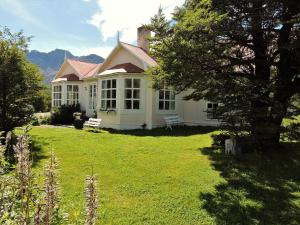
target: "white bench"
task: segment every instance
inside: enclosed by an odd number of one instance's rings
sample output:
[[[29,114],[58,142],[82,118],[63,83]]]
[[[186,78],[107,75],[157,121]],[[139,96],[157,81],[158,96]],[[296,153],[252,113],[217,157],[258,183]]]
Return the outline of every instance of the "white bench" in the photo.
[[[89,127],[96,128],[100,129],[100,127],[102,119],[90,118],[89,119],[89,120],[84,123],[84,127]]]
[[[178,115],[173,115],[171,116],[165,116],[164,119],[166,123],[166,128],[172,129],[172,126],[177,125],[177,126],[179,125],[183,125],[183,122]]]

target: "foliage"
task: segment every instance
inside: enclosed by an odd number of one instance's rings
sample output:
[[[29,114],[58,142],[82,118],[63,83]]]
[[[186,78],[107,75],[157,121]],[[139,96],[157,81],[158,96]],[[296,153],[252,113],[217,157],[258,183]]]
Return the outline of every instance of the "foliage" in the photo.
[[[54,124],[61,124],[68,125],[72,124],[74,120],[73,115],[76,112],[80,111],[80,105],[78,104],[76,105],[62,105],[58,108],[54,109],[51,113],[51,123]]]
[[[83,129],[84,120],[80,119],[75,119],[74,122],[74,127],[77,129]]]
[[[42,125],[45,124],[50,124],[51,122],[51,114],[49,113],[35,113],[33,116],[31,121],[31,125],[36,126]]]
[[[34,98],[33,101],[33,105],[35,112],[49,112],[51,108],[51,91],[49,87],[45,85],[42,85],[41,89]]]
[[[86,224],[89,225],[94,225],[97,218],[97,207],[98,203],[96,191],[96,179],[94,175],[92,174],[91,176],[87,176],[85,182],[85,188],[86,206]]]
[[[148,72],[153,75],[155,87],[159,88],[165,85],[172,86],[178,93],[187,90],[193,91],[186,98],[195,100],[204,99],[214,102],[221,103],[214,114],[222,123],[223,128],[229,130],[231,134],[236,135],[247,132],[255,138],[257,146],[263,149],[265,145],[273,146],[279,144],[282,120],[288,116],[288,112],[293,103],[292,98],[300,92],[300,41],[299,37],[300,29],[300,2],[292,0],[227,0],[223,1],[213,0],[187,0],[183,6],[175,10],[173,21],[168,21],[161,10],[152,18],[151,23],[148,27],[155,35],[151,38],[151,54],[159,64]],[[295,114],[300,110],[294,110]]]
[[[0,130],[7,132],[12,130],[14,127],[23,125],[30,121],[32,115],[34,110],[33,105],[35,97],[38,96],[42,86],[42,77],[38,68],[27,60],[25,54],[28,43],[30,39],[24,36],[22,32],[13,34],[6,28],[0,30]]]

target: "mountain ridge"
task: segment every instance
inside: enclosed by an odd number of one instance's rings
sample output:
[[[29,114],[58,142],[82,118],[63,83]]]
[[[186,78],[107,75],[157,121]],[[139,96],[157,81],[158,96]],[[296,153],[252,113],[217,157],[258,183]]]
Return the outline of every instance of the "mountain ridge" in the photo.
[[[57,72],[64,61],[65,57],[69,59],[73,59],[85,62],[92,63],[96,63],[98,64],[103,62],[104,58],[98,55],[94,54],[87,55],[81,56],[76,56],[74,55],[69,51],[61,49],[56,49],[49,52],[43,52],[36,50],[32,50],[27,53],[27,57],[29,61],[36,65],[40,68],[42,73],[44,77],[44,80],[47,85],[50,85],[51,82],[54,78]]]

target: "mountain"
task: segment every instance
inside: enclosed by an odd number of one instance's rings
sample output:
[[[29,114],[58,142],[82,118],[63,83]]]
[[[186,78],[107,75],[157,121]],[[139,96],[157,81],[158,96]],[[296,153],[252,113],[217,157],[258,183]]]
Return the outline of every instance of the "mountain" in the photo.
[[[102,63],[104,60],[104,58],[100,56],[93,54],[92,54],[85,56],[74,56],[71,52],[64,50],[60,49],[56,49],[52,51],[47,53],[43,52],[40,52],[36,50],[29,51],[27,54],[27,58],[33,63],[39,66],[44,76],[44,79],[46,84],[50,84],[54,77],[57,72],[64,61],[65,55],[66,55],[68,59],[75,59],[86,62],[95,63]]]

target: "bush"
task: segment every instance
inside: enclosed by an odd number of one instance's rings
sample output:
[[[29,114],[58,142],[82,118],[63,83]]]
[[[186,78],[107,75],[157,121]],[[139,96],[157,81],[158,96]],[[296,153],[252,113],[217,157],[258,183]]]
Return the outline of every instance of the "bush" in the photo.
[[[80,119],[75,119],[74,122],[74,127],[77,129],[83,129],[84,120]]]
[[[51,114],[51,124],[61,124],[68,125],[73,124],[74,118],[73,119],[73,114],[80,111],[80,105],[78,104],[76,105],[63,105],[60,107],[53,110]]]
[[[50,124],[51,120],[51,114],[49,113],[37,113],[35,114],[34,114],[31,121],[31,125],[36,126],[38,126],[42,124]]]
[[[224,134],[220,133],[222,134],[212,135],[211,136],[213,140],[213,145],[220,147],[225,148],[225,141],[226,139],[230,139],[230,135],[226,134]]]

